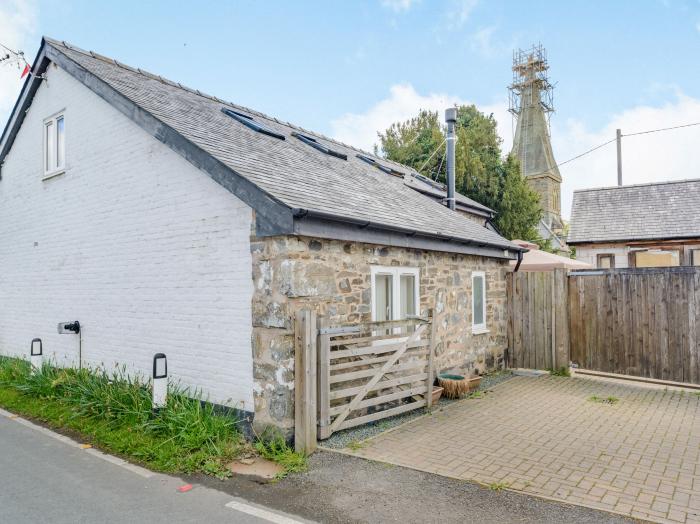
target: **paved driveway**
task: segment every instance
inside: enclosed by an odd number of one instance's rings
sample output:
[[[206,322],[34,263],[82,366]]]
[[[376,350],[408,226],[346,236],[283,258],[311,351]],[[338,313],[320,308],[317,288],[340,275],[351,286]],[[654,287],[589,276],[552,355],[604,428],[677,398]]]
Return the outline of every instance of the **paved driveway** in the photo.
[[[495,487],[505,487],[572,503],[660,522],[700,522],[700,397],[695,393],[662,390],[632,384],[577,377],[543,377],[516,377],[495,387],[482,398],[464,400],[367,441],[355,454],[369,458],[456,478],[473,480]],[[613,403],[594,401],[593,396],[602,401],[612,396],[618,401]]]

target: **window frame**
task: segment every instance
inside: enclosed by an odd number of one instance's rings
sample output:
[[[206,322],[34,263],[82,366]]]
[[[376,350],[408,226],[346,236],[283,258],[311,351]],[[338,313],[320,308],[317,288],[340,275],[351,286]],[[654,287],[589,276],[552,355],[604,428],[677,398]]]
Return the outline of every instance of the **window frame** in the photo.
[[[47,179],[64,173],[66,169],[66,159],[65,112],[65,108],[44,119],[42,127],[42,165],[43,179]],[[59,140],[59,121],[63,122],[62,131],[63,135],[61,140]],[[59,159],[63,162],[58,164]],[[47,130],[51,128],[50,134]],[[51,135],[51,140],[48,139]]]
[[[596,268],[599,269],[615,269],[615,254],[613,253],[598,253],[596,259]],[[611,261],[610,266],[609,268],[605,268],[601,267],[601,260],[604,258],[609,258]]]
[[[700,247],[693,247],[689,249],[690,256],[689,265],[695,267],[700,267]],[[698,264],[695,264],[696,260],[696,254],[698,259],[698,261],[697,259]]]
[[[374,265],[370,267],[371,273],[371,318],[373,322],[377,322],[377,292],[376,279],[377,275],[390,275],[392,278],[392,312],[390,321],[395,320],[400,320],[401,310],[401,275],[409,275],[414,277],[414,305],[415,315],[419,315],[420,311],[420,298],[419,294],[420,282],[420,270],[416,267],[392,266],[382,266]]]
[[[471,275],[472,287],[471,291],[472,297],[472,334],[483,334],[489,332],[487,325],[487,293],[486,276],[485,271],[473,271]],[[482,316],[483,322],[479,324],[475,324],[475,316],[476,306],[475,301],[476,295],[474,291],[475,289],[475,280],[480,277],[483,285],[482,292]]]

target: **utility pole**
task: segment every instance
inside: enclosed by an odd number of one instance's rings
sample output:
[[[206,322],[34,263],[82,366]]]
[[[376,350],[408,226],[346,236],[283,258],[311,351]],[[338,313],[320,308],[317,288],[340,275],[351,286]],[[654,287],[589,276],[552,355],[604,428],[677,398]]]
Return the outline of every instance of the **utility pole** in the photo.
[[[623,186],[622,177],[622,169],[621,146],[621,140],[622,136],[621,129],[617,129],[616,132],[617,156],[617,168],[618,186]]]

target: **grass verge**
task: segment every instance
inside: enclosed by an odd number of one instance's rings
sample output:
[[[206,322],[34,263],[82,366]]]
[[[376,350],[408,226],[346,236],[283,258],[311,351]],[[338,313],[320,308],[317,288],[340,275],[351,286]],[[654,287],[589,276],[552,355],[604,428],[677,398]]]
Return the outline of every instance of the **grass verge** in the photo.
[[[237,429],[235,419],[215,413],[213,406],[200,401],[200,395],[178,387],[170,388],[167,406],[153,417],[149,383],[138,378],[129,377],[123,368],[110,373],[101,370],[57,368],[45,363],[38,372],[32,374],[30,364],[23,360],[0,357],[0,406],[17,414],[41,421],[54,428],[70,431],[105,450],[143,464],[154,470],[172,473],[191,473],[200,472],[221,477],[231,475],[226,465],[247,445]]]

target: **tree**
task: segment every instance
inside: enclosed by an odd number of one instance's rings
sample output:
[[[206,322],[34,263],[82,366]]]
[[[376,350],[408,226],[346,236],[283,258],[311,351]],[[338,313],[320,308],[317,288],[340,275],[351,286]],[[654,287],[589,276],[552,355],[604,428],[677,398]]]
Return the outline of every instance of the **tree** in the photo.
[[[520,171],[517,160],[509,156],[503,159],[501,148],[502,141],[498,135],[496,121],[493,115],[485,115],[473,105],[457,107],[455,167],[455,185],[457,191],[494,210],[497,214],[494,225],[505,237],[536,241],[540,240],[536,227],[542,215],[537,194],[529,188]],[[382,151],[387,158],[412,167],[428,177],[442,182],[446,182],[445,131],[437,112],[421,110],[417,117],[404,122],[395,123],[383,133],[379,133],[379,144],[374,147],[376,152]]]

